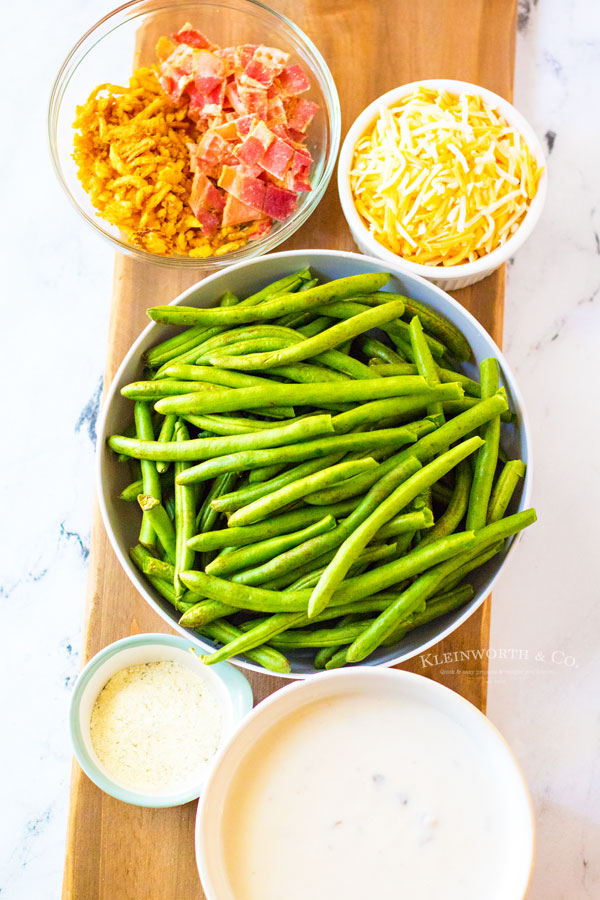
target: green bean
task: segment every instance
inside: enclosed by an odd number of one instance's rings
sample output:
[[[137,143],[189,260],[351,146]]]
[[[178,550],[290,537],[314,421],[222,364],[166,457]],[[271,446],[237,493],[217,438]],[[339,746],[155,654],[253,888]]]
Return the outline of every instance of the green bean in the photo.
[[[172,438],[177,417],[173,415],[169,415],[164,417],[158,438],[158,442],[169,442]],[[159,461],[156,465],[157,472],[160,474],[164,474],[167,470],[169,466],[169,463],[164,461]]]
[[[412,371],[398,371],[394,374],[416,374],[416,368],[409,364],[403,362],[401,357],[392,349],[378,340],[368,335],[359,338],[359,346],[363,353],[368,357],[374,357],[379,361],[389,364],[395,365],[400,369],[404,367]]]
[[[187,365],[172,365],[165,368],[161,374],[160,378],[172,378],[180,382],[191,381],[198,381],[222,386],[235,388],[270,384],[268,379],[229,370],[220,370],[209,366]],[[292,417],[294,413],[290,407],[280,407],[274,409],[284,417]]]
[[[348,580],[342,589],[335,594],[331,601],[332,607],[371,596],[388,587],[423,571],[450,557],[457,557],[467,548],[471,547],[475,541],[474,533],[467,532],[453,535],[425,548],[418,548],[403,557]],[[225,580],[197,571],[182,572],[182,579],[190,591],[240,608],[262,612],[302,612],[306,614],[311,590],[278,592]]]
[[[211,531],[219,515],[219,511],[214,508],[213,503],[214,500],[231,490],[238,478],[237,473],[226,473],[216,477],[197,515],[196,524],[197,529],[202,533]],[[211,548],[198,548],[191,544],[190,549],[202,549],[205,551]],[[194,536],[189,536],[189,542],[193,540]]]
[[[368,293],[377,290],[389,280],[389,275],[382,273],[371,273],[338,279],[297,294],[279,294],[276,299],[268,299],[249,309],[241,308],[241,304],[232,308],[201,308],[178,306],[164,306],[147,309],[147,314],[153,321],[183,325],[235,325],[275,319],[296,311],[304,311],[361,293]]]
[[[299,630],[294,630],[284,634],[279,633],[268,640],[270,644],[279,649],[334,647],[338,648],[342,644],[348,644],[355,640],[372,620],[341,624],[328,628],[303,631]]]
[[[380,422],[387,418],[402,416],[415,413],[425,409],[429,404],[448,399],[459,399],[462,394],[462,388],[455,384],[444,384],[432,389],[426,389],[422,392],[411,396],[376,400],[357,406],[347,412],[341,413],[333,417],[332,422],[336,433],[344,433],[360,424]]]
[[[374,562],[380,562],[398,556],[397,543],[373,545],[362,552],[349,569],[349,574],[356,575],[362,573],[366,567]],[[314,588],[324,570],[335,554],[335,550],[326,554],[321,558],[314,560],[309,565],[316,566],[312,571],[304,572],[294,581],[285,588],[293,591],[308,588]],[[326,610],[313,620],[307,618],[307,622],[318,621],[335,613],[331,610]],[[261,586],[274,590],[279,589],[270,581],[269,583]],[[323,565],[316,565],[322,561]],[[294,574],[298,574],[299,570],[296,570]]]
[[[223,295],[220,301],[219,305],[222,307],[228,307],[237,305],[240,299],[230,291],[226,291]]]
[[[158,401],[155,407],[160,414],[219,413],[254,409],[276,405],[319,405],[323,403],[362,402],[389,397],[413,395],[427,390],[426,381],[420,376],[399,376],[388,378],[375,378],[356,381],[340,382],[333,385],[328,383],[306,384],[285,384],[273,383],[267,386],[221,390],[164,398]]]
[[[318,521],[328,514],[334,517],[346,516],[356,506],[356,502],[352,500],[332,507],[308,508],[293,510],[272,518],[257,525],[223,529],[196,535],[188,541],[192,548],[199,551],[217,550],[226,547],[246,546],[261,538],[265,539],[297,530]]]
[[[459,372],[439,366],[437,368],[441,383],[448,383],[455,382],[460,384],[463,388],[466,394],[472,397],[481,398],[481,387],[478,382]],[[370,367],[374,368],[379,376],[386,377],[398,375],[413,374],[418,374],[417,365],[405,363],[395,364],[383,364],[377,359],[369,362]]]
[[[169,581],[173,583],[175,575],[175,567],[170,563],[151,556],[143,560],[142,572],[147,575],[153,575]]]
[[[197,326],[188,331],[167,340],[156,346],[146,353],[148,364],[154,366],[159,365],[179,354],[185,349],[189,349],[188,345],[197,338],[201,338],[206,331],[205,326]],[[252,306],[283,291],[288,290],[299,283],[306,277],[310,277],[310,273],[305,269],[279,280],[241,302],[245,306]],[[228,291],[225,296],[234,297]]]
[[[310,436],[314,437],[334,433],[330,415],[323,414],[269,429],[256,430],[235,436],[220,436],[190,440],[183,442],[174,441],[166,443],[154,441],[145,441],[119,436],[109,437],[109,446],[117,452],[122,452],[143,460],[159,460],[190,461],[219,457],[246,450],[280,447]]]
[[[287,378],[291,381],[298,383],[310,383],[330,381],[332,382],[347,381],[349,376],[341,372],[331,369],[304,363],[300,363],[292,365],[277,367],[269,370],[269,373],[279,377]]]
[[[434,520],[433,515],[430,509],[426,508],[421,510],[402,514],[394,517],[387,522],[377,533],[377,540],[383,540],[400,535],[411,534],[420,529],[431,528],[434,524]]]
[[[175,564],[176,556],[175,552],[176,542],[176,536],[173,524],[161,502],[152,496],[142,494],[138,496],[138,502],[143,512],[145,513],[150,524],[164,550],[169,562]]]
[[[288,292],[295,284],[298,288],[302,288],[302,283],[312,278],[309,268],[305,267],[297,272],[293,273],[267,285],[259,291],[242,301],[243,305],[255,305],[272,297]]]
[[[486,524],[487,512],[497,463],[500,434],[500,416],[495,416],[484,427],[482,434],[486,442],[478,452],[475,461],[475,469],[471,486],[466,517],[466,529],[474,530]],[[480,368],[482,396],[484,399],[493,396],[499,387],[499,367],[496,358],[489,358],[481,361]]]
[[[402,510],[422,491],[427,489],[436,481],[483,444],[479,437],[473,437],[441,455],[407,478],[398,481],[398,473],[403,474],[402,463],[385,476],[379,484],[388,490],[381,503],[345,540],[338,549],[336,555],[323,574],[313,592],[308,608],[308,613],[311,618],[322,612],[341,583],[355,558],[361,553],[381,528]]]
[[[341,461],[344,456],[343,452],[315,459],[310,459],[290,468],[286,468],[283,472],[263,482],[249,483],[235,491],[220,497],[214,503],[214,508],[220,512],[231,513],[240,508],[298,479]]]
[[[319,316],[308,323],[295,326],[287,326],[295,329],[296,330],[305,337],[311,337],[319,333],[329,327],[333,322],[333,320],[327,316]]]
[[[192,595],[188,591],[181,600],[176,598],[173,584],[163,578],[147,575],[148,580],[158,593],[179,611],[183,613],[196,602]],[[129,556],[136,567],[142,572],[145,561],[152,557],[149,551],[140,544],[135,547],[130,549]]]
[[[275,579],[271,577],[273,568],[283,568],[282,560],[285,554],[251,569],[246,569],[231,576],[231,581],[241,584],[265,586],[272,590],[298,590],[305,587],[313,587],[318,580],[321,572],[334,556],[335,548],[311,560],[303,566],[295,566],[293,572],[287,572]],[[360,574],[371,562],[386,560],[397,557],[397,544],[393,544],[374,546],[360,555],[352,569],[352,574]],[[336,537],[336,544],[342,538]],[[302,586],[298,587],[301,580]]]
[[[253,524],[266,518],[274,512],[307,495],[318,489],[375,467],[379,465],[370,456],[365,459],[339,463],[316,472],[295,481],[237,510],[230,516],[229,523],[231,527]]]
[[[191,392],[205,392],[218,391],[219,387],[215,385],[206,383],[186,381],[177,381],[169,379],[154,380],[134,382],[124,386],[121,390],[121,395],[131,400],[141,400],[152,401],[167,397],[185,395]]]
[[[201,325],[190,328],[172,337],[167,339],[144,353],[144,358],[148,365],[152,367],[160,366],[168,362],[175,357],[180,356],[194,347],[202,340],[207,328]]]
[[[471,349],[464,335],[455,325],[425,304],[412,298],[386,292],[379,292],[372,297],[378,301],[388,302],[388,298],[392,299],[401,299],[405,305],[405,315],[412,317],[418,315],[424,328],[447,346],[453,356],[460,361],[468,361],[471,357]]]
[[[334,531],[316,537],[298,546],[279,555],[261,567],[260,573],[254,570],[250,576],[246,574],[243,578],[259,579],[262,583],[273,578],[277,578],[291,571],[298,573],[298,569],[313,561],[314,565],[304,572],[323,564],[327,564],[331,558],[328,554],[335,550],[357,526],[375,510],[387,494],[387,483],[382,484],[378,481],[345,520]],[[395,473],[399,480],[414,473],[421,466],[416,459],[409,457]],[[241,580],[234,577],[234,581]]]
[[[472,558],[478,556],[485,547],[495,543],[500,539],[515,533],[535,521],[535,511],[528,510],[482,528],[475,534],[473,542],[466,552],[457,554],[422,574],[355,640],[348,650],[347,659],[351,662],[359,662],[374,651],[379,645],[396,627],[402,619],[418,608],[435,593],[449,576]],[[422,552],[455,539],[461,535],[451,535],[425,547],[416,549],[413,554]],[[471,531],[462,534],[473,534]]]
[[[232,615],[237,612],[237,609],[221,602],[217,600],[201,600],[185,611],[180,619],[178,624],[184,627],[198,628],[218,619]]]
[[[330,661],[339,649],[339,645],[334,645],[327,647],[321,647],[317,652],[314,658],[313,663],[315,669],[322,670],[326,668],[326,664]],[[340,621],[340,625],[346,625],[356,620],[354,614],[349,614]]]
[[[444,404],[444,410],[446,415],[455,416],[461,413],[476,407],[481,401],[475,397],[465,396],[461,400],[455,401],[450,401]],[[515,414],[507,408],[502,413],[500,417],[501,421],[507,424],[514,424],[517,418]]]
[[[351,301],[330,304],[327,308],[327,314],[332,317],[346,319],[359,315],[368,309],[368,305]],[[403,345],[412,346],[409,326],[399,319],[378,326],[390,336],[392,340],[399,340]],[[429,347],[430,353],[439,358],[443,356],[447,349],[444,344],[429,335],[424,334],[423,338]],[[394,303],[403,303],[403,299],[399,298],[390,302],[390,306]]]
[[[172,492],[163,497],[163,504],[168,515],[170,520],[174,523],[175,519],[175,506],[174,493]]]
[[[478,568],[502,551],[504,545],[502,539],[485,547],[474,556],[465,554],[465,559],[439,584],[439,589],[445,591],[450,591],[457,587],[470,572]]]
[[[143,441],[154,441],[154,432],[149,404],[142,401],[137,401],[134,406],[134,419],[137,438]],[[156,500],[160,501],[162,496],[159,476],[154,462],[148,461],[142,461],[141,468],[144,495],[154,496]],[[155,534],[146,513],[142,517],[142,524],[139,537],[140,544],[147,546],[153,546]]]
[[[185,462],[175,462],[174,466],[175,476],[174,494],[175,502],[175,527],[176,531],[175,568],[175,577],[174,582],[176,595],[179,600],[185,591],[184,586],[180,580],[180,572],[194,567],[195,551],[187,545],[187,541],[194,535],[196,514],[195,505],[195,489],[193,485],[178,484],[177,478],[187,467]],[[188,428],[180,420],[175,427],[175,443],[181,443],[189,440]]]
[[[511,499],[520,478],[525,476],[526,468],[525,463],[520,460],[511,460],[506,462],[496,482],[491,494],[487,512],[487,524],[492,523],[502,518]]]
[[[211,459],[190,468],[180,477],[183,483],[207,480],[225,471],[244,471],[256,466],[263,466],[278,462],[298,462],[310,459],[323,458],[335,453],[359,450],[367,452],[383,447],[400,446],[414,442],[416,435],[407,427],[380,430],[364,433],[357,433],[327,437],[272,449],[243,451]],[[257,484],[250,487],[258,489],[264,486]]]
[[[230,435],[235,435],[267,429],[274,427],[272,422],[267,422],[260,420],[240,417],[212,415],[204,416],[189,415],[185,417],[189,422],[198,428],[212,433],[225,436]],[[289,424],[296,420],[294,417],[279,423],[278,427]]]
[[[278,634],[292,626],[294,622],[302,618],[302,613],[281,613],[271,617],[267,621],[260,624],[226,644],[218,650],[204,657],[204,663],[210,665],[227,659],[238,654],[266,643]]]
[[[225,368],[248,369],[267,369],[309,359],[323,352],[334,348],[350,339],[371,329],[382,326],[392,318],[397,318],[403,308],[402,303],[367,309],[363,312],[347,320],[341,321],[322,332],[299,343],[278,351],[251,354],[232,358],[219,353],[211,355],[211,364]]]
[[[143,483],[142,479],[138,479],[127,486],[121,491],[119,498],[127,502],[136,501],[139,494],[143,493]]]
[[[416,443],[394,455],[381,464],[378,476],[382,477],[400,460],[404,459],[409,455],[415,456],[422,462],[432,458],[438,453],[478,428],[494,416],[508,408],[505,391],[501,390],[494,397],[481,401],[476,401],[475,405],[420,439]],[[374,482],[374,473],[364,473],[327,492],[320,492],[319,503],[328,504],[335,503],[363,493],[371,487]]]
[[[466,460],[457,465],[455,485],[448,506],[431,531],[419,543],[423,545],[452,533],[458,528],[465,515],[468,505],[472,479],[470,462]]]
[[[422,611],[413,613],[401,622],[395,630],[382,642],[381,646],[385,647],[399,643],[407,633],[413,630],[463,606],[473,598],[475,589],[470,585],[464,585],[453,590],[437,594],[428,601]]]
[[[273,648],[266,646],[262,646],[251,649],[246,648],[244,652],[247,657],[270,671],[286,674],[292,670],[290,664],[285,656]],[[199,632],[221,643],[230,642],[243,634],[236,627],[225,621],[217,621],[204,626]]]
[[[248,481],[249,485],[260,483],[270,480],[278,475],[286,469],[286,463],[280,464],[277,463],[270,466],[267,466],[251,470],[248,476]]]
[[[440,384],[440,377],[429,346],[426,341],[421,322],[418,316],[414,316],[411,320],[409,328],[411,344],[418,373],[422,375],[426,380],[429,386],[433,387]],[[440,402],[435,402],[428,407],[427,412],[432,415],[437,414],[443,416],[443,408]]]
[[[245,546],[239,549],[220,554],[205,568],[207,573],[223,577],[247,568],[256,566],[271,559],[278,554],[295,546],[315,536],[331,530],[335,527],[337,521],[331,516],[325,516],[317,522],[309,525],[302,530],[258,541],[250,546]]]

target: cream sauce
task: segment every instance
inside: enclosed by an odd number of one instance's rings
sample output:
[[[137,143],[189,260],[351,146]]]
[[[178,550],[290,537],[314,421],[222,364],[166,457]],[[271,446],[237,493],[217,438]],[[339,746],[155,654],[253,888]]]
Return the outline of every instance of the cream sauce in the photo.
[[[262,735],[237,771],[225,805],[222,830],[225,864],[235,900],[481,900],[494,898],[503,867],[501,847],[506,825],[501,814],[502,800],[472,737],[459,725],[437,709],[395,696],[379,697],[346,694],[312,704],[287,717]]]

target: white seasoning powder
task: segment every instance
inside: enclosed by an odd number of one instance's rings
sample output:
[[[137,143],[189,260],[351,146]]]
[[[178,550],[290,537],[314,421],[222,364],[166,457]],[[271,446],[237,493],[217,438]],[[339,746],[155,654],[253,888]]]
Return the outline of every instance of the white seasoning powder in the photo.
[[[98,696],[92,711],[90,726],[91,741],[98,758],[112,779],[128,789],[158,793],[169,793],[185,787],[204,771],[218,748],[222,724],[221,716],[212,688],[191,670],[173,661],[166,660],[136,665],[123,669],[110,678]]]

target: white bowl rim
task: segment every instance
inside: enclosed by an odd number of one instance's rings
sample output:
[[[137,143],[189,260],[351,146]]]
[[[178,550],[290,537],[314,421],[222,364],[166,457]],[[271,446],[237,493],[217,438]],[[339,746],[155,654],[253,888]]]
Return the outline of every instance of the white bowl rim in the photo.
[[[387,262],[394,262],[406,272],[429,279],[436,278],[446,281],[456,280],[491,272],[509,259],[528,239],[540,218],[547,193],[547,165],[542,145],[532,127],[514,105],[499,95],[476,84],[452,79],[429,79],[407,83],[397,87],[379,96],[366,107],[353,122],[342,144],[338,164],[338,192],[344,215],[353,234],[357,232],[371,254]],[[479,94],[519,130],[536,159],[544,167],[537,190],[524,219],[515,233],[502,245],[473,262],[449,266],[431,266],[415,263],[395,254],[377,241],[363,222],[354,204],[348,178],[354,147],[371,122],[377,117],[382,107],[389,106],[419,87],[427,87],[459,93]]]
[[[156,601],[145,587],[138,572],[122,552],[110,523],[101,475],[102,455],[105,451],[105,424],[108,412],[118,388],[122,373],[144,339],[159,323],[150,322],[130,347],[115,374],[103,402],[97,425],[96,468],[97,497],[104,525],[114,552],[123,569],[136,589],[169,626],[210,653],[215,648],[198,635],[179,625]],[[388,269],[402,277],[409,277],[430,289],[468,320],[483,339],[490,344],[510,387],[521,416],[521,429],[528,454],[527,468],[522,489],[520,506],[527,509],[531,503],[533,462],[530,424],[522,396],[513,372],[502,352],[487,331],[469,311],[445,291],[427,279],[406,271],[396,263]],[[459,627],[481,606],[492,591],[521,537],[520,533],[514,536],[498,569],[491,579],[486,591],[475,604],[471,601],[457,618],[436,635],[411,652],[405,652],[373,668],[395,666],[424,652],[441,641]],[[310,256],[316,259],[331,257],[367,261],[382,269],[384,263],[381,259],[350,251],[316,249],[299,249],[269,254],[266,259],[285,257],[289,259]],[[231,271],[261,264],[263,257],[255,257],[213,273],[185,290],[172,300],[169,305],[184,305],[188,297],[193,295],[199,286],[203,287],[221,277],[226,278]],[[235,663],[245,669],[286,679],[299,680],[315,677],[313,673],[292,672],[283,674],[269,671],[245,658],[235,657]]]
[[[274,692],[258,703],[240,723],[217,753],[203,792],[198,802],[195,824],[195,855],[198,872],[208,900],[215,900],[204,850],[203,833],[203,816],[209,801],[211,785],[217,774],[222,761],[232,746],[243,738],[244,731],[274,705],[283,704],[281,718],[298,707],[297,694],[313,688],[316,682],[325,681],[324,690],[328,687],[331,694],[336,692],[336,681],[359,682],[363,679],[382,683],[397,679],[404,682],[406,690],[410,693],[421,686],[433,696],[438,695],[450,709],[448,715],[452,719],[452,708],[468,709],[477,725],[474,730],[480,729],[496,739],[522,788],[523,796],[527,804],[529,815],[522,823],[530,838],[529,869],[523,881],[522,898],[525,899],[532,875],[535,855],[535,817],[530,793],[521,767],[505,737],[483,711],[460,694],[445,685],[426,676],[404,670],[394,670],[384,667],[359,666],[352,669],[340,669],[315,675],[308,679],[291,683]],[[323,692],[320,699],[327,695]]]
[[[194,786],[168,794],[153,794],[123,787],[100,770],[85,748],[81,733],[80,705],[89,681],[103,664],[112,658],[138,647],[170,647],[180,651],[195,650],[194,642],[181,636],[157,632],[131,635],[113,642],[103,648],[88,661],[78,675],[70,700],[69,709],[69,730],[73,752],[80,766],[90,780],[106,793],[124,802],[142,807],[163,808],[181,805],[198,798],[208,778],[208,770]],[[230,736],[236,731],[239,724],[252,709],[253,697],[251,685],[242,673],[229,663],[206,667],[209,682],[215,680],[219,682],[228,698],[233,724],[230,734],[222,741],[223,745],[228,742]]]

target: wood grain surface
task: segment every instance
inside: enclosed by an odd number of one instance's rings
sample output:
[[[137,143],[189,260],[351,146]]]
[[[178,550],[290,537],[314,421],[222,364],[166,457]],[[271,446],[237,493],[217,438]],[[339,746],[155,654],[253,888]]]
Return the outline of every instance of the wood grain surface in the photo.
[[[327,61],[337,84],[342,107],[342,138],[356,115],[377,95],[405,82],[432,77],[454,78],[478,83],[511,100],[517,0],[274,0],[270,5],[289,16],[314,40]],[[99,791],[74,763],[63,891],[63,900],[200,900],[204,897],[195,867],[193,848],[195,803],[168,810],[143,809],[122,803]],[[82,658],[84,663],[109,642],[137,632],[170,630],[134,590],[113,554],[96,507],[94,516]],[[116,260],[104,385],[108,386],[129,346],[146,324],[145,307],[168,302],[196,281],[198,277],[119,256]],[[317,211],[286,245],[277,249],[324,248],[355,250],[339,205],[334,179]],[[449,661],[447,665],[428,666],[419,658],[401,666],[441,681],[485,710],[487,675],[485,663]],[[500,345],[502,337],[504,289],[504,271],[500,271],[479,284],[455,293],[455,297],[476,316]],[[430,651],[437,654],[489,647],[489,600],[462,627]],[[257,701],[287,682],[270,676],[248,673]]]

